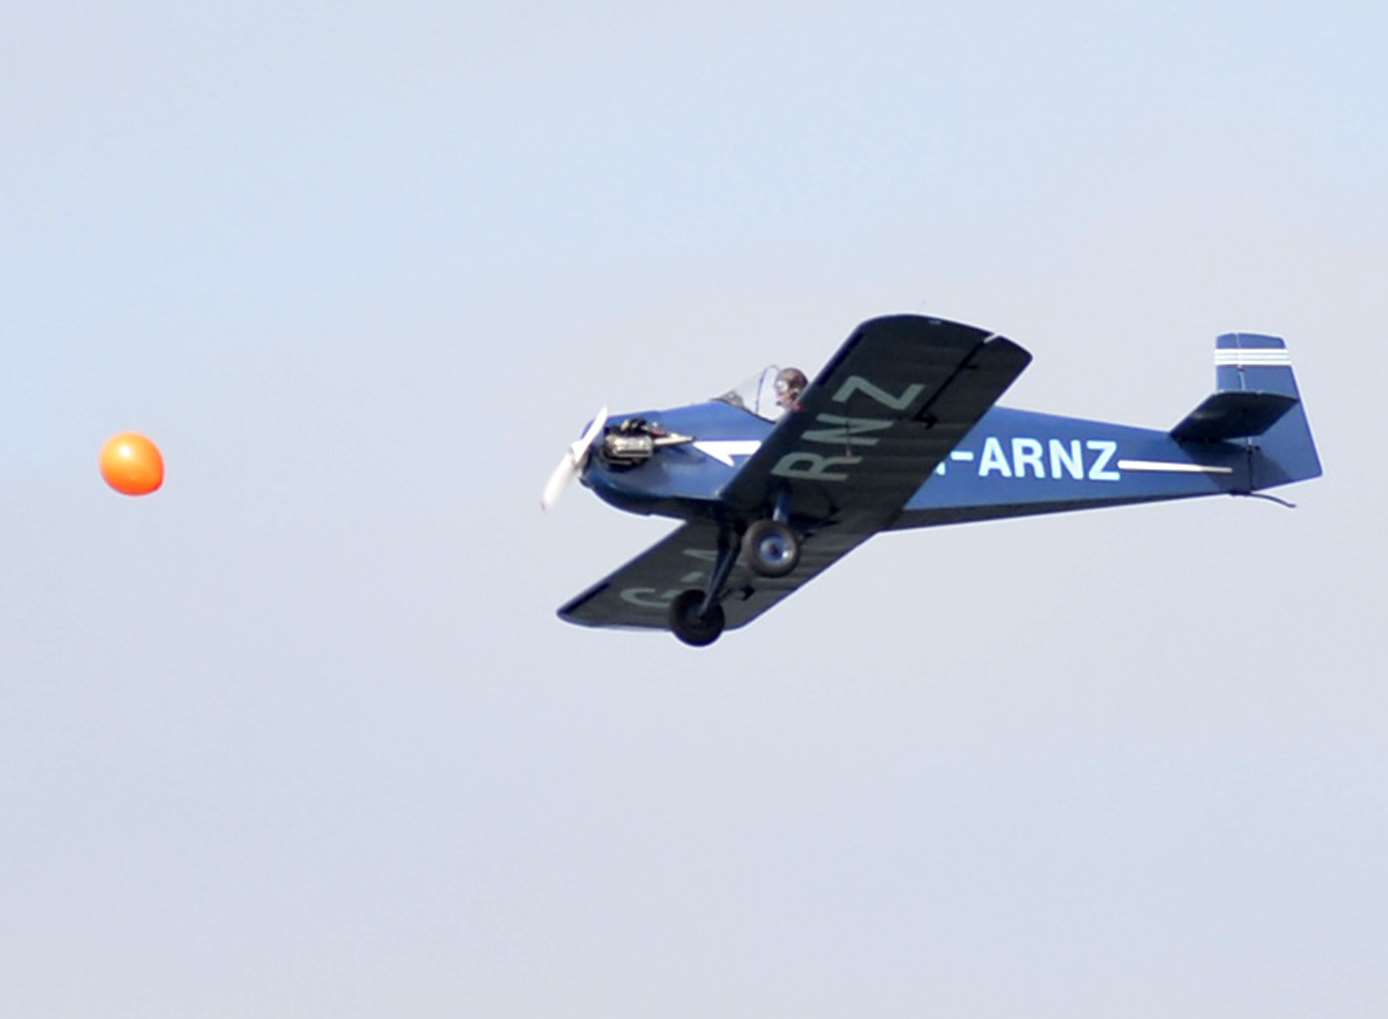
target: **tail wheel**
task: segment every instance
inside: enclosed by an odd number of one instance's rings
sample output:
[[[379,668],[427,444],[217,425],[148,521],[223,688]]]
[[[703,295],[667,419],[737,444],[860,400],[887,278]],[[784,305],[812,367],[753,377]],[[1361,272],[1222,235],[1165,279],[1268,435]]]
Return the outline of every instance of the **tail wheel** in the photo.
[[[725,625],[725,615],[721,605],[712,605],[706,614],[700,615],[700,609],[705,597],[702,591],[690,589],[677,596],[671,604],[669,618],[670,628],[676,637],[685,644],[696,647],[706,646],[714,642],[722,633]]]
[[[746,531],[743,541],[744,558],[752,570],[762,576],[770,578],[784,577],[794,570],[800,559],[800,542],[790,527],[778,521],[768,519],[755,522]]]

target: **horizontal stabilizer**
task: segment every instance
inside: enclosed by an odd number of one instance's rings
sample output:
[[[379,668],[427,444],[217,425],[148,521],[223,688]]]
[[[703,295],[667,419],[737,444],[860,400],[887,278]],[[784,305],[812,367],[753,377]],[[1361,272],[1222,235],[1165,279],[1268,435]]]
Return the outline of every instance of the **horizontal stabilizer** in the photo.
[[[1172,437],[1179,441],[1209,442],[1262,435],[1299,403],[1298,398],[1275,393],[1226,390],[1211,395],[1170,431]]]

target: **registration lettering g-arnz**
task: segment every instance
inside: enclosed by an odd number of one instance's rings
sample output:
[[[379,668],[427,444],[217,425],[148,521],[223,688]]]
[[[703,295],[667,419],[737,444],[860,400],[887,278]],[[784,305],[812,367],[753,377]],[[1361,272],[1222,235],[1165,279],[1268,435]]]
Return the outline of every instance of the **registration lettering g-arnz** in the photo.
[[[800,436],[803,443],[817,443],[838,448],[875,446],[880,440],[876,433],[892,428],[901,418],[853,417],[820,412],[815,417],[815,424],[825,427],[808,429]],[[824,482],[845,482],[850,475],[843,469],[862,462],[863,457],[851,454],[827,455],[806,451],[796,451],[784,455],[771,470],[772,475],[788,478]],[[830,399],[835,403],[845,404],[858,392],[900,415],[926,390],[923,383],[911,383],[899,394],[893,394],[861,376],[854,375],[847,378]]]

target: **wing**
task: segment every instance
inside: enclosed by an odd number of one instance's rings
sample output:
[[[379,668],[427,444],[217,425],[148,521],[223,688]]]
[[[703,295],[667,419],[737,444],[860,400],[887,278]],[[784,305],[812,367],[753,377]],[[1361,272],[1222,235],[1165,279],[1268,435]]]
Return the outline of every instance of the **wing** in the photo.
[[[719,530],[712,522],[688,522],[559,609],[558,615],[567,622],[594,627],[667,629],[670,602],[684,589],[705,587],[717,557]],[[763,578],[738,565],[730,575],[722,602],[728,630],[744,626],[778,603],[866,539],[866,535],[842,535],[827,529],[803,544],[800,563],[792,575],[778,579]]]
[[[911,314],[873,319],[860,325],[807,388],[797,410],[784,416],[760,448],[723,489],[722,497],[738,514],[761,516],[779,502],[801,521],[830,523],[869,536],[892,519],[938,465],[1029,364],[1032,356],[1010,340],[970,326]]]
[[[787,578],[761,577],[738,564],[730,575],[721,601],[728,630],[747,625],[889,523],[935,468],[1030,362],[1030,355],[1011,341],[969,326],[916,316],[897,316],[864,322],[850,337],[802,395],[798,411],[786,415],[720,494],[727,507],[746,520],[767,515],[780,502],[804,528],[799,565]],[[564,605],[557,613],[567,622],[596,627],[667,628],[669,603],[683,590],[705,588],[718,556],[719,528],[713,521],[691,521]]]

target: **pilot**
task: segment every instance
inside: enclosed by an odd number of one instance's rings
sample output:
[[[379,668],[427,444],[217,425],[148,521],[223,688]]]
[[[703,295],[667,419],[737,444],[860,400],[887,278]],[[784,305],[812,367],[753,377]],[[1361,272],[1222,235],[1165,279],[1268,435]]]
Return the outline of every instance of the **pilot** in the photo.
[[[774,384],[776,404],[784,410],[799,410],[799,399],[807,385],[807,378],[799,369],[788,367],[779,371]]]

